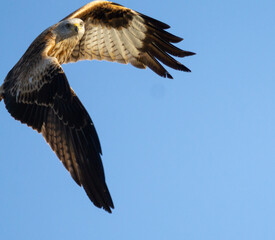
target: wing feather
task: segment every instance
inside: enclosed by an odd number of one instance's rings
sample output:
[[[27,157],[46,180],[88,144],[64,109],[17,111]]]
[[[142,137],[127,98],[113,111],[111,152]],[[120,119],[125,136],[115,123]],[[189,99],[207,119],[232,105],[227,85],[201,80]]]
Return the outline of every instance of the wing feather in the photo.
[[[116,57],[115,60],[120,63],[124,63],[123,64],[127,63],[127,57],[125,53],[125,48],[119,35],[118,30],[114,28],[110,28],[112,39],[112,40],[114,43],[114,48],[117,50],[118,54],[114,56]]]
[[[93,203],[98,207],[102,207],[109,213],[114,206],[108,189],[105,181],[105,177],[101,157],[101,149],[98,137],[93,123],[88,113],[78,98],[70,87],[65,75],[61,67],[55,58],[42,59],[41,62],[36,64],[35,69],[21,68],[27,70],[28,74],[21,73],[21,76],[28,76],[32,74],[33,81],[26,81],[20,78],[15,74],[20,68],[13,69],[4,83],[4,99],[7,109],[14,118],[42,133],[45,139],[74,179],[76,183],[83,186],[87,194]],[[39,67],[43,65],[43,68]]]
[[[39,35],[19,61],[9,73],[0,89],[0,102],[3,98],[7,109],[14,118],[31,127],[43,135],[45,139],[56,154],[77,184],[84,187],[87,194],[93,203],[109,212],[114,206],[106,182],[101,157],[101,146],[93,123],[88,113],[70,86],[60,64],[82,60],[91,60],[96,59],[100,60],[115,61],[121,63],[129,63],[138,68],[144,68],[148,67],[160,76],[172,78],[161,63],[175,69],[187,72],[191,71],[172,56],[183,57],[193,55],[194,53],[182,50],[171,43],[179,43],[183,39],[166,31],[169,25],[118,4],[106,1],[95,1],[85,5],[68,16],[64,19],[81,18],[85,23],[85,32],[79,42],[74,41],[73,45],[68,42],[57,44],[52,31],[56,25],[49,28]]]
[[[109,61],[114,61],[115,59],[114,52],[113,54],[114,50],[114,47],[113,49],[114,45],[113,46],[112,42],[109,29],[108,28],[104,26],[103,31],[106,33],[104,34],[103,34],[105,46],[106,46],[106,59]]]
[[[90,60],[95,59],[100,60],[115,61],[121,63],[130,63],[134,66],[140,68],[144,68],[148,67],[158,74],[164,77],[172,77],[165,69],[155,58],[159,59],[163,64],[178,70],[189,72],[190,70],[182,64],[175,60],[172,56],[183,57],[192,55],[195,53],[182,50],[171,43],[177,43],[183,40],[183,39],[166,31],[170,26],[162,22],[118,4],[106,1],[96,1],[85,5],[68,16],[63,19],[80,18],[85,22],[85,31],[84,35],[80,41],[80,45],[75,48],[71,55],[66,62],[74,62],[80,60]]]
[[[150,52],[145,52],[147,53],[142,54],[141,59],[141,61],[145,63],[148,67],[159,75],[163,77],[166,77],[172,79],[172,77],[167,71],[155,58]]]

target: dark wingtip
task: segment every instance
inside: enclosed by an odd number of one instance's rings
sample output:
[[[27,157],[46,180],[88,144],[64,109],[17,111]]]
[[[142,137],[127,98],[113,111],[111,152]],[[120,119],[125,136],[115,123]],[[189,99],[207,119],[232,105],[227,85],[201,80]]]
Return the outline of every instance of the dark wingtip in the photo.
[[[185,51],[186,56],[189,56],[196,55],[196,53],[187,51]]]
[[[173,77],[167,72],[165,77],[170,78],[168,79],[173,79]]]
[[[114,207],[112,206],[108,207],[104,207],[104,210],[111,214],[112,212],[111,208],[114,209]]]
[[[150,17],[139,12],[137,12],[139,15],[147,21],[148,21],[148,23],[155,27],[158,27],[162,29],[169,29],[170,27],[169,25],[163,22],[156,19]]]
[[[179,39],[172,41],[169,42],[178,43],[184,40],[184,38],[175,36],[175,37]]]
[[[191,72],[191,70],[185,66],[183,65],[181,65],[181,68],[179,70],[186,72]]]
[[[90,198],[90,196],[88,195],[93,204],[97,207],[101,209],[103,208],[105,211],[111,214],[112,213],[112,209],[114,209],[114,205],[110,195],[109,194],[108,192],[109,197],[108,195],[106,198],[101,200],[100,202],[94,201],[94,199]]]
[[[108,212],[108,213],[112,213],[112,210],[110,209],[114,209],[114,205],[112,199],[108,190],[107,188],[107,196],[106,194],[105,199],[102,205],[104,210]]]

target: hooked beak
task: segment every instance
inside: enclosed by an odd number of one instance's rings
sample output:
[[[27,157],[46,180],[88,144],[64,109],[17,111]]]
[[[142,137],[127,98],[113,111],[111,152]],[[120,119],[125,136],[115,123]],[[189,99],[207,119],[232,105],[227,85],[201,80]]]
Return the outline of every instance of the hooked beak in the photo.
[[[75,28],[74,28],[77,33],[79,32],[79,24],[74,24]]]

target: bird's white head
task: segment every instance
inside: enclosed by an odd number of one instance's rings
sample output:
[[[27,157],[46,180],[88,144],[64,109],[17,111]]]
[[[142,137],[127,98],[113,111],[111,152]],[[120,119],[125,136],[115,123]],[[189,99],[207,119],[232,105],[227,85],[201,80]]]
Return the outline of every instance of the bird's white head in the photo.
[[[62,41],[69,38],[77,36],[77,37],[82,38],[83,35],[85,31],[85,26],[84,22],[80,19],[76,18],[72,19],[67,19],[62,21],[57,24],[53,30],[53,33],[55,33],[57,37],[58,41]]]

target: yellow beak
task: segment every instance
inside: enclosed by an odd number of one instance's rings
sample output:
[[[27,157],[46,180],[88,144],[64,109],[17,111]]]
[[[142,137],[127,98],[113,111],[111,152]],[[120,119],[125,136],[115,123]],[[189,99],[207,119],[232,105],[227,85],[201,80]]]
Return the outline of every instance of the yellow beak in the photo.
[[[80,28],[78,23],[75,23],[74,26],[75,31],[78,33],[79,29]]]

